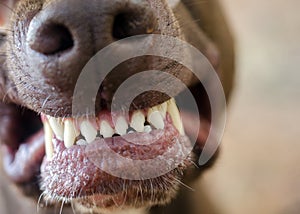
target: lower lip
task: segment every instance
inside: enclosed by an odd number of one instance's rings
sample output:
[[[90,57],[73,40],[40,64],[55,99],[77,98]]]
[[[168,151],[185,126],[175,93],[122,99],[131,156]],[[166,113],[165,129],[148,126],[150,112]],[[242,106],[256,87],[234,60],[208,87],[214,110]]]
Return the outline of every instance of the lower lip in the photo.
[[[155,130],[148,134],[144,133],[137,133],[129,134],[125,137],[118,137],[99,139],[86,146],[75,145],[67,150],[63,142],[55,139],[53,141],[55,150],[53,159],[49,161],[45,158],[43,163],[41,172],[42,180],[42,189],[50,195],[60,198],[75,198],[89,196],[95,193],[102,194],[115,194],[123,190],[124,177],[118,176],[122,174],[127,175],[138,173],[142,170],[146,171],[150,174],[159,170],[158,165],[147,165],[144,169],[140,169],[135,163],[135,161],[143,161],[152,160],[157,157],[161,156],[165,163],[161,163],[161,168],[166,165],[170,164],[169,169],[165,174],[176,168],[176,164],[183,163],[189,153],[192,149],[187,137],[179,134],[177,130],[172,124],[171,119],[167,117],[167,123],[164,130]],[[107,148],[115,155],[121,156],[123,158],[131,160],[132,166],[126,162],[116,160],[113,156],[108,155]],[[136,141],[155,142],[150,145],[134,144],[128,141],[130,138]],[[172,148],[178,141],[181,148],[172,150]],[[109,173],[112,168],[119,174]],[[169,157],[162,156],[169,151]],[[131,180],[144,180],[142,178]],[[181,156],[178,154],[185,154],[187,155]]]

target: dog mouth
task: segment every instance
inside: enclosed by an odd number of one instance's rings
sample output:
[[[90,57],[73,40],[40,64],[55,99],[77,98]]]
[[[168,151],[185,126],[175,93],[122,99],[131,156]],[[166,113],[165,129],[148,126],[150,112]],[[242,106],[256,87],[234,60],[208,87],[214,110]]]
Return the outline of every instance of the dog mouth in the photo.
[[[87,116],[72,118],[57,118],[44,114],[39,115],[23,108],[23,120],[26,115],[30,119],[19,124],[19,126],[28,127],[28,131],[22,138],[24,143],[14,146],[18,143],[4,144],[4,168],[11,179],[18,183],[24,183],[30,181],[37,176],[42,177],[40,186],[48,200],[82,200],[86,206],[108,207],[116,204],[116,200],[122,201],[122,204],[131,205],[130,195],[138,195],[142,185],[143,190],[143,203],[147,202],[156,204],[163,203],[171,200],[176,191],[178,185],[175,181],[181,177],[184,170],[191,163],[188,156],[193,147],[184,131],[183,125],[175,99],[171,99],[159,105],[149,108],[132,111],[127,117],[120,113],[103,110],[94,117]],[[156,165],[145,165],[141,168],[135,165],[135,161],[145,161],[156,159],[164,160]],[[120,156],[124,159],[131,160],[130,164],[125,161],[116,160],[109,151]],[[155,176],[145,177],[145,175],[152,175],[159,171],[158,168],[168,169]],[[28,126],[36,120],[34,129]],[[86,202],[88,197],[93,201],[92,205]],[[166,192],[173,192],[173,194],[166,194]],[[17,119],[11,122],[17,123]],[[112,167],[115,171],[111,173]],[[39,116],[40,121],[36,122]],[[126,196],[124,190],[126,186]],[[155,203],[152,198],[155,197]]]
[[[41,175],[42,179],[42,188],[46,196],[53,198],[69,199],[102,196],[102,201],[113,196],[120,197],[126,185],[127,194],[136,194],[142,184],[144,190],[152,184],[152,189],[162,193],[174,189],[174,180],[179,168],[183,168],[192,146],[185,135],[179,112],[174,99],[172,99],[162,104],[151,108],[130,112],[128,119],[121,114],[104,111],[99,113],[97,117],[91,118],[55,118],[42,115],[45,132],[46,158],[43,162]],[[151,199],[144,195],[144,202]],[[114,124],[112,114],[116,114]],[[159,167],[167,170],[160,172]],[[159,190],[160,185],[164,185],[163,189]],[[128,195],[124,202],[130,200]]]
[[[74,146],[86,146],[101,140],[114,139],[114,143],[124,136],[131,137],[132,139],[136,138],[146,142],[138,142],[138,144],[143,144],[147,145],[150,140],[147,136],[160,131],[167,131],[169,123],[175,128],[179,134],[183,136],[185,135],[182,122],[180,116],[175,100],[173,99],[151,108],[131,112],[127,119],[122,113],[112,113],[108,111],[101,111],[96,117],[62,118],[56,118],[42,114],[41,116],[44,128],[46,155],[48,160],[52,159],[56,152],[54,148],[53,141],[55,139],[63,142],[65,148],[68,149]]]
[[[3,158],[3,167],[10,179],[16,183],[23,184],[35,180],[35,177],[40,173],[40,166],[45,154],[44,138],[43,125],[39,116],[36,112],[14,104],[8,104],[6,105],[2,104],[1,109],[1,115],[0,119],[2,125],[0,130]]]

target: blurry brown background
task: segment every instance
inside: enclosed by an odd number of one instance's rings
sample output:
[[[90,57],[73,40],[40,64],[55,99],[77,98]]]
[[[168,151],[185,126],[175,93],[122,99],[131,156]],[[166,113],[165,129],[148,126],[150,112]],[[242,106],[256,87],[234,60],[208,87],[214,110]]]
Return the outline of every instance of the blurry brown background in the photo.
[[[222,214],[251,214],[256,213],[269,214],[292,214],[300,213],[300,0],[221,0],[235,36],[237,56],[237,76],[234,93],[228,111],[227,127],[222,145],[221,156],[213,170],[204,175],[204,180],[201,184],[207,190],[209,198]]]
[[[300,214],[300,98],[300,0],[221,0],[235,36],[237,56],[237,75],[234,93],[228,111],[228,123],[222,146],[221,156],[214,168],[206,174],[199,185],[206,191],[207,198],[220,214]],[[26,209],[19,208],[19,202],[13,199],[0,200],[1,213],[25,213]],[[14,196],[14,192],[6,193],[7,187],[0,183],[1,195],[10,195]],[[35,206],[27,200],[22,204],[31,208],[30,214],[34,212]],[[14,203],[14,210],[5,210],[6,203]],[[206,203],[203,198],[199,197],[199,205]],[[0,174],[0,180],[4,179]],[[204,213],[211,213],[211,210]]]

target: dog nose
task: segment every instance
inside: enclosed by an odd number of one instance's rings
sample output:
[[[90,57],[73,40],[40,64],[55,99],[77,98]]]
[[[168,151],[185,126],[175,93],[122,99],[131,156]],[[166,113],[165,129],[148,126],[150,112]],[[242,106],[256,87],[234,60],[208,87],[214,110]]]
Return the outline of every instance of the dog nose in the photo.
[[[157,21],[154,14],[155,13],[148,0],[130,0],[126,1],[122,0],[90,0],[86,1],[78,0],[50,0],[34,15],[32,19],[28,21],[26,39],[26,56],[31,74],[44,82],[43,88],[48,87],[50,91],[55,90],[58,94],[70,97],[82,70],[91,58],[99,51],[110,44],[124,38],[142,34],[159,33]],[[122,72],[119,77],[126,74],[126,72]]]
[[[77,46],[85,46],[84,53],[92,51],[94,52],[102,48],[111,42],[135,35],[150,33],[154,29],[155,21],[152,13],[144,6],[140,4],[114,0],[91,1],[88,3],[82,1],[72,0],[66,0],[62,1],[54,1],[41,10],[31,22],[29,29],[28,38],[29,47],[34,51],[47,56],[55,55],[59,54],[61,56],[69,52]],[[90,48],[94,50],[86,50]],[[70,63],[69,58],[67,63]]]
[[[41,26],[36,33],[35,38],[31,41],[30,46],[32,49],[42,54],[46,55],[50,55],[59,53],[69,49],[73,48],[74,44],[73,38],[72,35],[67,27],[63,25],[59,24],[57,24],[53,22],[54,23],[49,23]]]

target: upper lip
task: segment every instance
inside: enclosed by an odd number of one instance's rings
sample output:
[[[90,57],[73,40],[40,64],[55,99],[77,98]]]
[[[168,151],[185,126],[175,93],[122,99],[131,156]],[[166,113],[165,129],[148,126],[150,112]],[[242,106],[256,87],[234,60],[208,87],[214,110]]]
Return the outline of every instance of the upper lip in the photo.
[[[42,114],[42,120],[44,123],[44,132],[41,130],[33,134],[32,137],[27,138],[25,142],[21,144],[17,150],[11,150],[9,146],[5,146],[4,165],[6,170],[10,176],[15,182],[22,183],[28,181],[39,172],[39,167],[46,152],[48,155],[48,160],[52,158],[54,151],[52,142],[52,138],[63,140],[67,148],[71,147],[74,144],[81,138],[80,143],[88,144],[95,140],[96,136],[106,137],[110,137],[114,134],[123,135],[129,132],[144,132],[149,130],[144,130],[145,128],[144,123],[146,123],[146,129],[152,127],[154,129],[164,129],[165,125],[164,122],[167,112],[171,117],[175,126],[180,133],[184,136],[184,133],[178,110],[175,103],[174,98],[162,104],[145,110],[137,110],[130,113],[130,121],[128,121],[122,116],[117,116],[117,123],[113,124],[111,118],[108,118],[109,113],[101,114],[97,120],[89,118],[83,117],[78,120],[71,118],[55,118]],[[44,147],[44,140],[45,138],[46,147]]]

